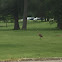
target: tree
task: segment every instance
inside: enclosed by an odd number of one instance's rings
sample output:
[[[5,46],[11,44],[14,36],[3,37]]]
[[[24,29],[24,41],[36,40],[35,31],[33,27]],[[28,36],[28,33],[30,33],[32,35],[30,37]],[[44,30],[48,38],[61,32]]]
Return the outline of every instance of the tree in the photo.
[[[5,16],[7,15],[11,15],[14,19],[14,29],[16,30],[20,29],[18,21],[20,15],[21,16],[23,12],[23,0],[0,0],[0,15]]]
[[[62,0],[51,0],[51,9],[55,19],[57,20],[57,27],[60,29],[62,29]],[[53,5],[52,6],[52,4],[53,4]]]
[[[23,24],[22,29],[25,30],[27,29],[27,4],[28,0],[24,0],[24,8],[23,19]]]
[[[18,21],[19,17],[18,19],[18,0],[16,0],[15,6],[14,17],[15,21],[14,22],[14,30],[19,30],[20,29]]]

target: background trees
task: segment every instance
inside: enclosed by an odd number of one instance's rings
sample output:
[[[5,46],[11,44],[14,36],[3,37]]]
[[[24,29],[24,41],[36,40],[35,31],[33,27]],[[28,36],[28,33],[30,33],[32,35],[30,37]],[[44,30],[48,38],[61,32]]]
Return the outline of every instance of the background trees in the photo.
[[[26,29],[27,27],[27,16],[40,17],[42,18],[40,19],[44,18],[45,20],[45,21],[49,21],[49,18],[55,18],[57,21],[57,27],[61,29],[62,29],[62,7],[61,9],[62,5],[62,0],[57,0],[59,1],[53,0],[33,0],[35,1],[31,0],[0,0],[0,16],[12,15],[10,16],[13,17],[14,21],[15,19],[14,24],[14,29],[16,30],[20,29],[19,24],[18,22],[19,18],[23,17],[23,22],[22,29]],[[27,4],[28,1],[28,6]],[[28,8],[27,9],[27,7],[28,7]],[[47,17],[47,20],[46,19]]]
[[[62,5],[62,0],[56,0],[58,1],[54,0],[50,0],[48,4],[48,8],[50,8],[49,11],[51,15],[51,17],[55,18],[57,21],[57,27],[60,29],[62,29],[62,7],[61,9]]]
[[[23,13],[23,0],[0,0],[0,4],[1,2],[0,7],[0,15],[2,16],[11,15],[12,18],[13,16],[14,22],[14,29],[16,30],[20,29],[18,21],[19,20],[19,16],[20,18]],[[7,3],[7,4],[6,5],[6,3]]]
[[[59,1],[53,0],[39,0],[35,2],[39,3],[35,5],[32,6],[34,6],[38,9],[35,9],[35,12],[37,13],[34,13],[35,15],[40,17],[43,18],[47,18],[47,21],[49,21],[49,18],[53,18],[57,20],[57,27],[60,29],[62,29],[62,7],[61,9],[62,5],[62,0],[57,0]],[[38,4],[39,4],[39,5],[38,6]]]
[[[53,8],[53,13],[55,17],[57,20],[57,27],[60,29],[62,29],[62,0],[57,0],[59,1],[53,0],[52,1],[52,2],[54,6],[53,5],[54,10]]]

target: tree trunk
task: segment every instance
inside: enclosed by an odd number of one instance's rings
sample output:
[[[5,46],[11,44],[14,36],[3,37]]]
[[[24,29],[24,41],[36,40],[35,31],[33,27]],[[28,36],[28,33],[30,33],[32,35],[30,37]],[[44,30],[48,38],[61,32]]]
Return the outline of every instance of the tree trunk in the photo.
[[[60,18],[58,18],[57,21],[57,27],[60,29],[62,29],[62,19]]]
[[[24,0],[24,9],[23,20],[23,24],[22,29],[25,30],[27,29],[27,0]]]
[[[14,25],[14,30],[19,30],[20,29],[18,21],[18,15],[14,15],[14,20],[15,18]]]
[[[59,29],[62,29],[62,23],[58,23],[57,26]]]
[[[45,22],[47,22],[46,17],[45,18]]]
[[[14,14],[14,20],[15,18],[14,25],[14,30],[19,30],[20,29],[18,21],[18,2],[16,1],[15,9]]]
[[[6,26],[7,28],[7,23],[8,21],[6,19]]]
[[[49,17],[47,17],[47,21],[49,21]]]

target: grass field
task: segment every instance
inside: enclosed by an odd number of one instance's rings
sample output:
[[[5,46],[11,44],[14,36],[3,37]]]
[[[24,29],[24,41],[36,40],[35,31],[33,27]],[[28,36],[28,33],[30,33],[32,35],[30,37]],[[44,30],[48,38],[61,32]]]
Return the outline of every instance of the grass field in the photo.
[[[5,23],[0,23],[0,60],[10,59],[13,58],[11,59],[18,58],[35,58],[50,57],[62,57],[62,30],[60,30],[56,29],[56,23],[55,23],[51,25],[47,22],[37,22],[39,23],[35,22],[37,23],[29,22],[28,23],[27,30],[26,31],[22,30],[19,30],[15,31],[17,30],[12,30],[13,28],[13,23],[11,24],[12,23],[8,23],[8,27],[5,27]],[[38,36],[38,33],[41,33],[43,36],[44,37],[40,39],[40,37]],[[22,26],[21,22],[20,24],[20,28]]]

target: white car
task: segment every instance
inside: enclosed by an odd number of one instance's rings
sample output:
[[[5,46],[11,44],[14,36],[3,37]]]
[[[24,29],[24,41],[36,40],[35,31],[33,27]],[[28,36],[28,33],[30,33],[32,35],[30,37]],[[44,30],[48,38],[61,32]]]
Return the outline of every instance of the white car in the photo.
[[[35,18],[33,17],[27,17],[27,20],[33,20]]]
[[[37,17],[32,20],[41,20],[41,19]]]

